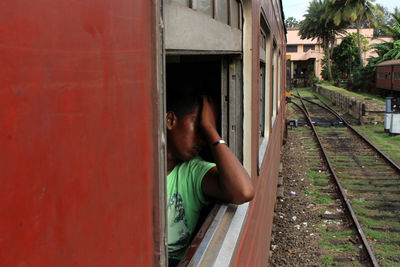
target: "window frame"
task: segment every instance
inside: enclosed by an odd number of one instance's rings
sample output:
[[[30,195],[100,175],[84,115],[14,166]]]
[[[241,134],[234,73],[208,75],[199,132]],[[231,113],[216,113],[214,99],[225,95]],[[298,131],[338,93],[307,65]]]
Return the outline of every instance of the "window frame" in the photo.
[[[252,64],[251,47],[253,43],[251,31],[252,25],[252,7],[251,2],[245,2],[237,1],[239,9],[239,28],[233,27],[230,32],[240,32],[241,40],[241,45],[240,49],[236,49],[222,50],[220,46],[210,47],[193,48],[193,43],[189,50],[183,46],[174,46],[166,40],[164,48],[166,55],[219,55],[227,59],[226,64],[223,64],[222,69],[228,70],[227,75],[226,79],[221,78],[221,102],[222,109],[225,101],[229,105],[238,108],[237,102],[230,101],[230,95],[222,95],[223,88],[232,88],[232,84],[235,84],[236,94],[241,98],[235,97],[236,101],[240,101],[241,114],[232,117],[231,109],[225,114],[228,118],[236,120],[241,123],[235,125],[228,123],[225,133],[222,126],[222,136],[234,152],[243,163],[247,171],[250,172],[248,162],[249,149],[248,136],[244,133],[243,128],[251,121],[243,112],[248,109],[249,96],[249,90],[252,84],[249,73]],[[198,266],[200,262],[214,255],[215,263],[216,266],[226,265],[226,258],[232,259],[236,248],[231,246],[239,242],[242,228],[245,224],[249,203],[245,203],[241,205],[227,204],[216,204],[197,233],[187,253],[181,262],[185,265]],[[165,35],[174,36],[168,29],[172,29],[174,25],[169,19],[174,12],[183,12],[187,15],[193,12],[184,7],[174,4],[164,3],[165,8],[164,11],[167,15],[164,22],[166,26]],[[201,17],[204,22],[208,21],[207,25],[227,28],[223,24],[215,20],[209,19],[204,15],[199,12],[192,17]],[[236,128],[242,130],[242,135],[237,134],[235,139],[229,131]],[[218,234],[218,243],[211,238]],[[183,30],[176,28],[176,33]],[[234,148],[234,142],[236,142],[236,148]]]
[[[243,162],[243,89],[242,75],[243,61],[240,55],[230,54],[232,55],[221,55],[221,118],[220,122],[221,132],[221,136],[228,144],[230,148],[241,162]],[[227,221],[236,221],[236,223],[243,223],[245,219],[245,212],[247,212],[248,202],[241,205],[227,204],[216,202],[200,227],[182,261],[186,264],[190,264],[196,266],[202,261],[204,256],[213,245],[213,237],[218,234],[218,231],[223,231],[226,240],[230,240],[239,237],[240,232],[232,229],[229,223],[224,223]],[[223,249],[223,245],[219,248]],[[230,241],[224,241],[229,243]]]
[[[266,18],[265,12],[263,10],[260,14],[260,43],[265,45],[259,45],[260,76],[259,85],[259,93],[258,124],[258,160],[257,171],[259,175],[261,169],[264,158],[267,150],[269,138],[271,131],[270,109],[271,107],[271,92],[272,58],[271,42],[272,42],[270,26],[269,25]],[[265,36],[265,41],[261,43],[261,35]],[[262,71],[265,75],[260,75]]]
[[[279,114],[281,101],[281,95],[282,89],[281,91],[282,75],[282,54],[280,48],[278,50],[277,66],[278,64],[277,75],[278,75],[277,80],[277,105],[276,110],[277,108],[277,114]]]
[[[273,128],[275,124],[276,118],[278,113],[277,106],[277,101],[278,81],[278,47],[276,41],[274,37],[273,43],[273,47],[272,68],[272,76],[273,74],[272,81],[272,89],[271,87],[272,93],[272,103],[271,122],[271,127]]]

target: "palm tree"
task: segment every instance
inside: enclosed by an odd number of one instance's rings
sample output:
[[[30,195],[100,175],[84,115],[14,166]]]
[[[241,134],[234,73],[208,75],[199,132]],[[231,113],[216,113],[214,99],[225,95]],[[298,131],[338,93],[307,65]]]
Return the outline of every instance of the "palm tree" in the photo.
[[[376,24],[377,22],[375,15],[382,16],[382,12],[376,8],[374,4],[375,0],[332,0],[329,6],[329,15],[334,21],[335,25],[339,25],[344,22],[351,23],[355,22],[357,30],[358,45],[358,49],[360,58],[360,66],[363,67],[362,45],[361,43],[360,30],[361,26],[364,21],[368,21],[373,24]]]
[[[400,40],[398,40],[393,42],[393,48],[388,51],[384,56],[385,61],[386,60],[395,59],[399,59],[400,57]]]
[[[400,38],[400,15],[392,14],[393,20],[394,20],[394,24],[392,28],[388,25],[384,24],[380,25],[386,33],[387,34],[393,38],[395,40],[399,40]]]
[[[305,18],[300,24],[299,33],[302,39],[316,39],[322,43],[325,55],[327,59],[327,68],[329,80],[331,81],[333,80],[331,70],[331,60],[332,48],[336,39],[336,34],[337,34],[343,31],[343,25],[339,23],[338,25],[335,24],[327,12],[327,9],[329,4],[329,0],[313,0],[309,5]]]
[[[387,60],[398,59],[400,58],[400,17],[395,14],[392,14],[394,20],[394,24],[392,28],[386,25],[379,25],[382,27],[386,34],[392,37],[394,41],[390,42],[384,41],[386,42],[372,45],[378,55],[377,57],[371,57],[369,60],[370,64],[374,67],[378,64],[382,62]]]

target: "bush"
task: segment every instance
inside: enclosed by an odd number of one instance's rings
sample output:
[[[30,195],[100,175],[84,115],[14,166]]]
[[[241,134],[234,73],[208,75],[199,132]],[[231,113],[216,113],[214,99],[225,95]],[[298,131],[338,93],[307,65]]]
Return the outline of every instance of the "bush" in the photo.
[[[314,64],[310,64],[308,65],[307,74],[307,86],[312,87],[318,80],[316,76],[315,75],[314,66],[315,62]]]
[[[369,63],[364,67],[363,68],[359,67],[354,71],[352,79],[353,79],[353,85],[354,89],[365,92],[371,92],[371,88],[375,82],[375,74],[376,66],[373,61],[369,61]]]
[[[336,65],[337,64],[332,63],[331,65],[331,69],[333,80],[337,80],[341,78],[342,77],[342,73],[338,68]],[[328,81],[329,80],[328,73],[326,65],[326,61],[323,61],[322,69],[321,74],[324,80]]]

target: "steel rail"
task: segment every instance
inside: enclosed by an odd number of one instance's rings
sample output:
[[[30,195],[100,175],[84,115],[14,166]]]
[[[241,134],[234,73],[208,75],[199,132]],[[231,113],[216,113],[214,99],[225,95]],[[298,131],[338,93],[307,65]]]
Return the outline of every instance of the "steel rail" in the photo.
[[[400,166],[398,165],[393,161],[374,145],[364,136],[351,126],[349,122],[348,122],[326,103],[319,98],[319,97],[315,95],[318,99],[318,100],[322,102],[325,106],[323,106],[318,103],[305,99],[306,101],[319,106],[328,110],[336,116],[348,127],[365,142],[369,145],[389,163],[395,169],[400,173]]]
[[[340,183],[331,163],[323,146],[319,136],[316,130],[308,113],[307,109],[302,101],[301,101],[304,107],[304,109],[299,105],[293,102],[292,103],[298,107],[304,114],[309,122],[314,133],[320,147],[325,160],[332,175],[333,176],[341,197],[344,202],[353,222],[357,229],[358,234],[361,239],[365,249],[366,249],[368,256],[374,267],[378,267],[379,265],[365,234],[363,231],[361,226],[352,207],[349,199],[343,188]],[[299,97],[300,101],[303,98]]]

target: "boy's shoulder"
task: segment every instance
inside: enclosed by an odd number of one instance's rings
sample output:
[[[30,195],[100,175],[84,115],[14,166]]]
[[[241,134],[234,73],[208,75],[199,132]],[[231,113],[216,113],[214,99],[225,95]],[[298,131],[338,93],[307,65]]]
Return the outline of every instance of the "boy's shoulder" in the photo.
[[[197,156],[187,161],[186,162],[186,163],[189,168],[204,167],[211,166],[215,166],[215,163],[204,160],[201,156]]]
[[[201,157],[197,156],[187,161],[183,161],[178,164],[174,169],[173,173],[178,173],[178,172],[182,174],[182,172],[189,174],[192,174],[203,175],[210,169],[216,165],[215,163],[206,161]]]
[[[177,167],[181,167],[183,166],[188,167],[192,167],[198,164],[207,163],[211,163],[207,161],[206,161],[200,156],[196,156],[191,159],[186,161],[184,161],[180,162],[177,166]]]

